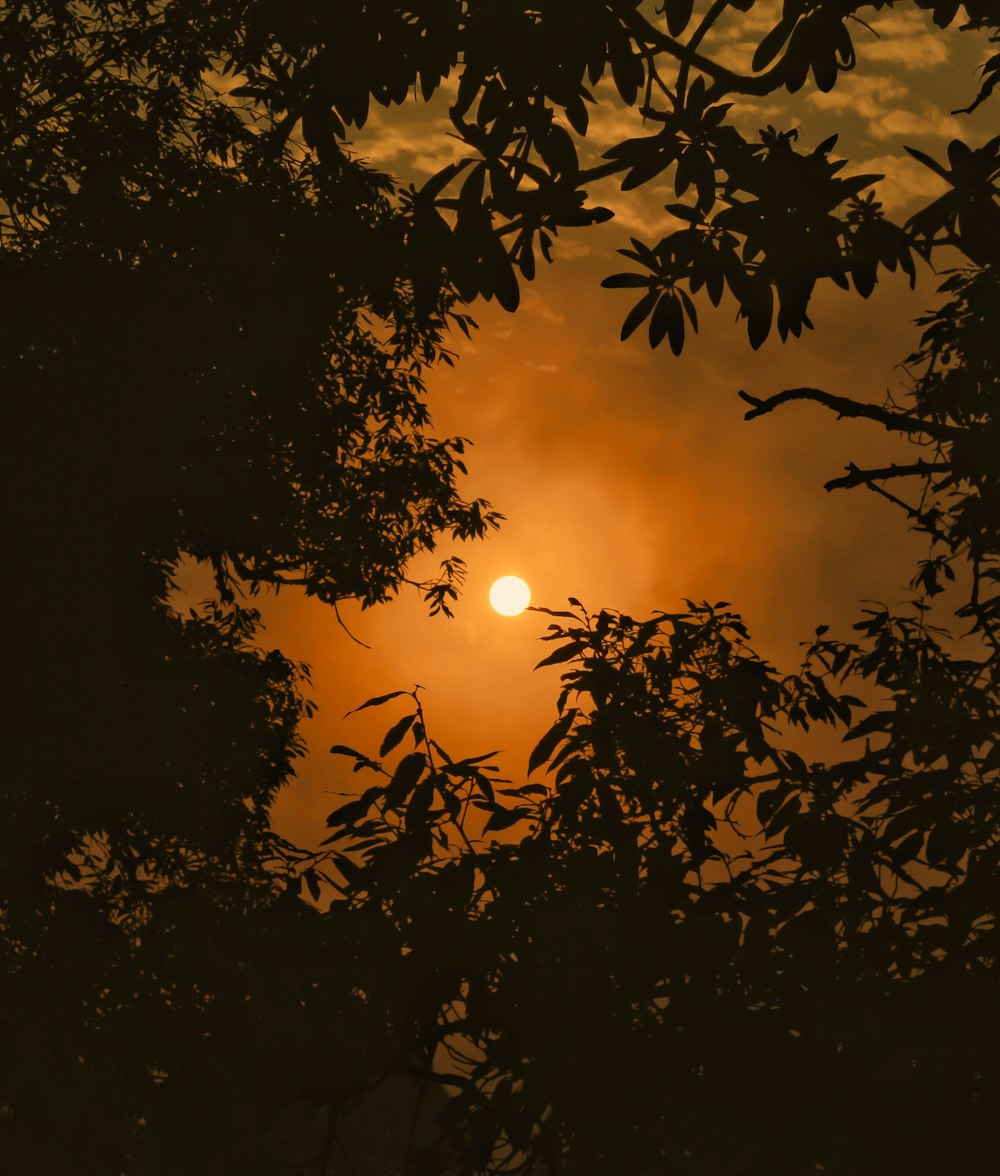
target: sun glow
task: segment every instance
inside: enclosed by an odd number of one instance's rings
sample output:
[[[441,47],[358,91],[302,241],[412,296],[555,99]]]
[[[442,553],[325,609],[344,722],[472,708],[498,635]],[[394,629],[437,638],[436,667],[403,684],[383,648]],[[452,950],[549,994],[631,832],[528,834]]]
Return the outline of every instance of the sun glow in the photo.
[[[530,603],[531,597],[529,585],[523,580],[515,576],[504,576],[495,581],[489,591],[489,601],[496,612],[504,616],[512,617],[522,613]]]

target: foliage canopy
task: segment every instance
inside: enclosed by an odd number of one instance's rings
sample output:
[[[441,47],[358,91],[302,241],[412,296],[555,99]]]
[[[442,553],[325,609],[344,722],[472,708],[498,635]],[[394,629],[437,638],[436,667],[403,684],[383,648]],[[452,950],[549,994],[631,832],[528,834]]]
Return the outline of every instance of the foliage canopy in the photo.
[[[434,1139],[411,1131],[401,1165],[408,1173],[458,1171],[770,1173],[980,1170],[995,1155],[997,810],[997,190],[1000,142],[950,144],[946,163],[911,149],[948,190],[902,226],[884,217],[868,176],[845,176],[831,139],[804,150],[794,132],[769,128],[752,142],[737,128],[741,98],[832,88],[855,64],[854,28],[891,4],[788,0],[741,71],[723,62],[727,30],[761,7],[750,0],[668,0],[655,11],[632,0],[321,2],[18,0],[0,14],[6,66],[0,93],[0,262],[12,565],[32,576],[9,637],[14,732],[3,793],[0,1129],[8,1171],[157,1174],[345,1170],[344,1117],[392,1074],[451,1091]],[[293,582],[325,600],[385,601],[405,580],[408,561],[448,537],[482,537],[498,520],[486,503],[459,495],[463,440],[432,437],[422,379],[479,296],[511,309],[562,228],[607,220],[586,189],[612,175],[631,188],[670,176],[676,229],[624,252],[631,268],[605,282],[639,294],[622,327],[680,352],[702,302],[733,298],[753,344],[808,329],[814,288],[827,281],[867,298],[883,270],[916,279],[915,258],[949,258],[941,308],[927,315],[905,404],[870,405],[808,387],[746,400],[752,418],[802,398],[905,434],[922,447],[912,464],[849,470],[830,488],[864,487],[893,499],[929,541],[909,610],[868,609],[848,642],[818,630],[797,673],[784,675],[758,657],[728,604],[636,620],[608,610],[552,613],[550,663],[566,667],[556,720],[531,759],[547,777],[507,788],[484,756],[452,761],[427,732],[416,691],[374,756],[338,747],[378,781],[331,816],[328,847],[314,856],[278,839],[267,814],[300,749],[303,669],[254,644],[258,616],[242,593]],[[450,117],[464,156],[420,187],[405,188],[355,157],[346,142],[371,109],[431,95],[457,77]],[[641,107],[649,132],[588,157],[589,110],[607,77],[622,104]],[[184,617],[168,601],[182,554],[212,565],[218,600]],[[806,761],[800,733],[821,725],[842,733],[844,758]],[[996,41],[1000,15],[992,0],[967,0],[963,28]],[[454,557],[424,589],[432,608],[447,609],[462,572]],[[933,608],[958,594],[962,642],[951,641]],[[958,20],[957,0],[915,0],[942,29]],[[1000,70],[992,56],[969,109],[988,100]]]

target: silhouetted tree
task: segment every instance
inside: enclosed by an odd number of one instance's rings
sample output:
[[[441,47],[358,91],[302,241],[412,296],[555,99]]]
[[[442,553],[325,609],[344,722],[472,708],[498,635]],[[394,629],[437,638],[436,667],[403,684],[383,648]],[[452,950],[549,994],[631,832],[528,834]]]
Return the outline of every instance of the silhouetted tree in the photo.
[[[486,504],[459,496],[463,442],[431,435],[422,381],[425,367],[443,358],[446,322],[467,323],[447,282],[431,274],[416,292],[398,246],[406,230],[388,178],[344,154],[327,164],[295,147],[265,111],[226,96],[232,70],[244,64],[252,14],[227,4],[16,3],[2,9],[0,276],[5,307],[0,372],[4,384],[6,596],[6,731],[0,864],[3,939],[0,1167],[13,1172],[226,1172],[273,1168],[265,1132],[281,1111],[324,1083],[347,1102],[394,1058],[385,1009],[354,1010],[366,966],[378,960],[377,931],[330,931],[297,896],[319,890],[309,857],[271,832],[267,810],[300,751],[304,669],[254,644],[258,616],[245,597],[261,584],[297,584],[325,600],[384,601],[405,581],[409,559],[444,539],[482,536],[497,520]],[[170,603],[173,574],[183,556],[210,565],[219,591],[215,603],[181,616]],[[461,575],[461,560],[447,559],[440,579],[422,586],[432,609],[447,609]]]
[[[881,408],[803,388],[753,403],[752,417],[802,396],[912,435],[930,451],[912,464],[849,470],[830,487],[865,485],[897,502],[931,545],[912,582],[916,595],[907,608],[866,607],[849,642],[818,628],[796,673],[784,675],[753,653],[745,626],[724,602],[639,621],[607,610],[550,612],[548,665],[566,664],[556,720],[530,757],[529,772],[546,767],[543,778],[506,788],[486,756],[454,762],[426,735],[419,703],[390,729],[377,761],[338,746],[384,780],[330,815],[330,843],[353,909],[380,908],[394,920],[409,963],[424,974],[430,998],[421,1019],[425,1079],[455,1092],[446,1112],[463,1173],[505,1172],[770,1174],[986,1171],[995,1160],[1000,1092],[996,903],[1000,890],[1000,755],[998,751],[998,505],[996,271],[972,266],[947,276],[943,308],[927,317],[906,403]],[[820,727],[839,732],[840,755],[810,759],[808,734]],[[392,768],[380,763],[409,729],[416,746]],[[962,627],[958,641],[941,625],[950,611]]]
[[[950,188],[900,229],[876,230],[900,243],[894,261],[951,248],[939,309],[925,315],[904,398],[879,405],[809,387],[762,398],[744,392],[750,419],[803,399],[909,437],[919,448],[912,462],[849,469],[827,489],[864,487],[893,501],[928,542],[908,608],[866,607],[849,642],[819,626],[796,673],[783,675],[752,652],[744,625],[725,603],[639,621],[607,610],[551,612],[554,652],[540,664],[566,664],[556,721],[533,753],[528,771],[548,767],[547,779],[504,788],[487,756],[455,762],[425,734],[419,703],[392,726],[376,760],[338,746],[384,780],[330,815],[331,843],[353,910],[376,905],[394,918],[407,956],[434,994],[422,1016],[426,1080],[455,1091],[446,1113],[463,1172],[923,1173],[988,1170],[998,1145],[997,897],[1000,891],[1000,771],[997,694],[1000,527],[996,232],[1000,139],[975,150],[952,142],[947,166],[913,150]],[[608,284],[647,288],[624,333],[671,298],[680,305],[650,326],[654,347],[688,301],[663,275],[668,250],[636,244],[632,256],[652,277],[618,276]],[[752,152],[762,167],[827,167],[796,162],[790,136],[774,133]],[[804,735],[820,726],[840,730],[842,757],[808,760]],[[693,285],[730,280],[701,260],[692,263]],[[392,767],[380,762],[409,730],[416,745]],[[745,305],[753,343],[771,319]],[[796,276],[811,290],[808,259]],[[845,224],[863,223],[857,202]]]
[[[717,63],[712,37],[754,4],[668,2],[655,17],[633,2],[355,4],[165,0],[136,5],[18,0],[1,12],[0,282],[3,288],[8,590],[9,737],[3,794],[0,1144],[6,1171],[153,1174],[350,1171],[345,1113],[393,1076],[408,1076],[417,1092],[399,1166],[413,1173],[543,1163],[552,1171],[874,1171],[951,1165],[933,1125],[946,1124],[955,1166],[981,1167],[985,1115],[996,1095],[993,963],[995,956],[995,354],[997,142],[950,148],[947,194],[902,228],[884,218],[865,177],[842,178],[831,140],[799,153],[794,133],[769,129],[753,144],[729,123],[727,101],[834,83],[855,62],[848,21],[883,4],[788,4],[744,75]],[[308,855],[273,835],[267,813],[299,750],[303,669],[253,643],[258,617],[244,596],[262,585],[297,584],[325,600],[385,601],[404,583],[409,558],[449,537],[482,537],[497,521],[487,504],[458,495],[462,440],[431,437],[421,377],[445,352],[447,326],[471,326],[460,305],[485,296],[511,310],[560,228],[608,218],[587,204],[586,185],[613,174],[632,188],[673,169],[678,231],[627,253],[640,268],[606,283],[642,291],[624,326],[680,351],[699,296],[734,298],[755,346],[770,332],[799,334],[818,280],[870,293],[880,268],[915,274],[913,253],[957,245],[973,267],[949,278],[950,305],[928,320],[911,407],[873,408],[807,388],[750,402],[753,416],[800,395],[927,441],[931,452],[906,469],[850,470],[845,480],[894,495],[902,477],[922,481],[927,493],[906,508],[935,541],[914,615],[868,614],[856,645],[818,637],[800,674],[784,679],[750,652],[737,617],[720,607],[638,622],[607,612],[556,617],[569,691],[531,766],[553,765],[555,785],[527,784],[501,804],[484,759],[452,763],[427,736],[418,707],[394,725],[372,767],[408,737],[416,742],[381,785],[332,818],[336,840],[325,855]],[[460,81],[450,117],[468,155],[420,187],[405,190],[352,155],[345,140],[370,109],[430,95],[455,71]],[[606,74],[655,129],[586,161],[589,90]],[[867,750],[846,764],[808,765],[782,742],[781,724],[845,723]],[[951,571],[967,584],[973,643],[958,654],[929,626],[924,605]],[[170,606],[172,575],[185,555],[212,567],[218,599],[184,617]],[[447,609],[462,573],[454,557],[424,590],[433,609]],[[454,1090],[437,1140],[417,1125],[435,1087]],[[838,693],[844,676],[867,679],[890,696],[880,709]],[[968,27],[996,36],[996,5],[968,2]],[[716,826],[739,816],[752,832],[743,858]],[[324,872],[343,893],[325,915],[314,909]],[[894,1125],[858,1140],[876,1098]],[[481,844],[476,809],[509,841]],[[958,5],[920,2],[945,27]],[[1000,69],[993,57],[976,103],[987,98]]]

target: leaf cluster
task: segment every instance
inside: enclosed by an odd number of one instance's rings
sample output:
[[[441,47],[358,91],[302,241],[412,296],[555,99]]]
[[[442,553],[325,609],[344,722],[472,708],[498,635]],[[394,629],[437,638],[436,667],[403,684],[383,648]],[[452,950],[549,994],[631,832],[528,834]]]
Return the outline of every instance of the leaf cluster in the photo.
[[[553,613],[544,665],[564,665],[557,718],[531,755],[529,770],[545,769],[545,780],[503,792],[508,819],[465,833],[470,807],[446,818],[442,801],[438,830],[414,844],[413,829],[429,818],[418,789],[438,787],[427,752],[405,754],[393,770],[339,747],[387,780],[330,816],[338,846],[364,858],[344,873],[349,906],[378,902],[398,929],[406,954],[439,980],[437,1012],[422,1023],[426,1075],[457,1090],[443,1115],[462,1172],[648,1170],[693,1163],[696,1169],[882,1171],[901,1155],[919,1171],[928,1147],[937,1158],[943,1124],[953,1124],[947,1145],[974,1166],[989,1150],[986,1108],[996,1092],[987,1061],[996,1045],[988,1010],[994,955],[995,822],[998,776],[995,681],[981,662],[953,657],[918,614],[907,621],[879,607],[866,610],[853,643],[830,639],[821,625],[795,674],[784,676],[753,653],[741,619],[722,603],[640,621],[606,610],[592,616],[572,601],[574,611]],[[894,1123],[860,1141],[843,1120],[845,1090],[861,1109],[875,1084],[890,1091]],[[806,762],[794,731],[837,731],[845,757]],[[393,724],[381,755],[422,721],[419,711]],[[473,780],[484,757],[470,757],[456,773]],[[474,784],[465,803],[487,809],[490,798]],[[880,696],[876,705],[844,690],[851,682]],[[930,1126],[919,1109],[944,1090]],[[799,1126],[775,1132],[777,1114]],[[724,1130],[710,1108],[728,1107]],[[449,761],[418,726],[440,764]]]

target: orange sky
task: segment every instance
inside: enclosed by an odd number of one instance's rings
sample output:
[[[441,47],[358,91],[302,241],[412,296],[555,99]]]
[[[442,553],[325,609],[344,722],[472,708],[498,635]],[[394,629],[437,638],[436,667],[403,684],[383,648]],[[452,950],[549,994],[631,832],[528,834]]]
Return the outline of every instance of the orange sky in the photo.
[[[718,311],[699,305],[702,328],[676,360],[665,346],[651,353],[641,330],[624,345],[617,337],[631,294],[600,290],[600,278],[620,268],[614,252],[634,232],[654,240],[670,190],[646,189],[626,201],[608,184],[595,198],[616,208],[616,221],[568,236],[511,317],[489,303],[471,308],[481,328],[470,345],[458,336],[459,365],[428,373],[435,432],[472,438],[466,494],[486,497],[509,518],[498,536],[460,551],[469,564],[467,587],[453,620],[430,618],[414,593],[365,613],[349,603],[340,612],[367,650],[349,640],[330,610],[289,590],[264,600],[265,644],[311,664],[318,714],[304,728],[311,752],[276,807],[278,829],[304,843],[317,841],[338,790],[356,787],[348,766],[326,753],[332,742],[347,743],[371,752],[406,700],[344,720],[343,713],[369,696],[422,683],[430,733],[457,757],[501,748],[504,774],[523,778],[528,752],[553,719],[559,668],[531,672],[546,650],[536,642],[549,620],[531,612],[509,620],[491,612],[486,591],[497,575],[518,574],[530,583],[535,603],[561,609],[569,596],[634,614],[683,609],[683,597],[730,601],[744,614],[760,653],[792,669],[799,644],[822,622],[845,632],[863,599],[904,600],[914,557],[922,553],[898,512],[870,493],[822,490],[849,460],[882,464],[904,451],[879,429],[834,419],[815,405],[793,405],[765,419],[744,423],[739,387],[761,395],[804,384],[876,401],[902,386],[898,365],[917,340],[912,318],[933,303],[934,277],[923,267],[916,293],[899,280],[883,280],[869,301],[834,290],[817,297],[811,313],[818,329],[782,346],[775,337],[753,354],[729,300]],[[799,96],[789,117],[778,102],[746,110],[743,127],[800,125],[806,147],[841,129],[837,152],[853,160],[847,173],[891,170],[884,194],[894,217],[902,218],[937,191],[935,177],[900,151],[905,141],[939,156],[956,133],[978,144],[989,134],[984,115],[958,120],[945,112],[970,100],[983,45],[971,38],[945,37],[917,13],[885,16],[879,41],[857,35],[863,66],[828,95]],[[412,106],[380,114],[357,139],[358,150],[389,171],[419,179],[445,162],[454,148],[441,125],[442,110]],[[593,118],[598,147],[622,135],[636,116],[612,107]],[[750,41],[769,17],[754,10]]]

